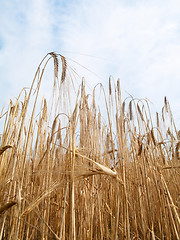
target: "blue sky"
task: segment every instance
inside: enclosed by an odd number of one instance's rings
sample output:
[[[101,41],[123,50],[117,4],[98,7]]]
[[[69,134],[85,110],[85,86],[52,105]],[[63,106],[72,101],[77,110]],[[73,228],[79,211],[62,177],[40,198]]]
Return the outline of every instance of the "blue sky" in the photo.
[[[54,51],[74,60],[97,74],[100,78],[94,76],[84,69],[77,65],[75,66],[76,70],[80,75],[85,77],[88,85],[93,87],[96,83],[101,82],[106,86],[108,82],[109,75],[113,76],[115,80],[119,77],[121,80],[121,85],[124,97],[127,92],[138,98],[147,98],[151,100],[156,111],[160,112],[163,104],[163,99],[166,95],[170,103],[178,126],[180,126],[180,96],[179,92],[180,86],[180,0],[163,1],[147,0],[136,0],[132,1],[124,0],[74,0],[70,1],[56,0],[33,0],[29,1],[19,0],[0,0],[0,110],[5,102],[7,104],[10,98],[16,97],[22,88],[30,86],[37,67],[42,58],[49,52]]]

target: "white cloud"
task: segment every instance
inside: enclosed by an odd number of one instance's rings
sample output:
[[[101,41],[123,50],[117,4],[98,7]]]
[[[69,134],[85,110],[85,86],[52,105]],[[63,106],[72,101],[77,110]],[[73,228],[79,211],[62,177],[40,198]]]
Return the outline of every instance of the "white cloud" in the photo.
[[[82,0],[65,2],[63,1],[33,0],[30,2],[17,0],[13,1],[7,0],[3,0],[0,12],[1,19],[0,36],[3,40],[4,47],[0,50],[0,59],[1,79],[0,86],[3,93],[7,92],[7,97],[16,96],[22,87],[30,85],[36,68],[44,55],[48,52],[53,50],[73,59],[103,77],[100,79],[95,77],[76,64],[72,63],[76,68],[76,71],[85,76],[89,85],[94,86],[95,82],[103,81],[106,86],[109,74],[116,78],[120,76],[123,92],[127,91],[136,97],[148,97],[154,104],[158,112],[163,103],[163,98],[166,94],[170,102],[175,113],[176,118],[179,123],[180,115],[177,113],[180,108],[180,97],[179,93],[180,81],[180,72],[179,68],[180,56],[180,2],[176,0],[159,2],[161,1],[145,1],[94,0],[90,1]],[[4,93],[2,100],[6,97]]]
[[[127,91],[136,97],[148,97],[154,104],[158,112],[163,103],[163,98],[166,95],[172,104],[175,112],[180,108],[180,97],[179,93],[180,81],[180,72],[179,68],[180,56],[180,45],[179,41],[180,33],[180,10],[178,10],[180,3],[176,1],[166,2],[162,5],[154,1],[147,1],[145,5],[140,1],[135,1],[139,4],[130,5],[122,4],[118,1],[110,1],[96,1],[84,2],[75,8],[67,18],[66,31],[63,37],[65,49],[82,53],[86,53],[108,59],[108,61],[101,61],[98,65],[96,60],[93,65],[93,60],[83,58],[83,64],[91,67],[91,69],[97,72],[104,77],[105,82],[110,74],[121,78],[123,90]],[[80,55],[77,61],[82,61]]]
[[[29,87],[31,83],[39,63],[44,56],[51,47],[51,24],[49,21],[49,13],[47,1],[35,0],[31,1],[31,4],[27,1],[10,1],[2,1],[3,6],[0,11],[1,19],[0,35],[3,40],[4,45],[1,51],[0,58],[1,76],[1,89],[4,89],[6,91],[2,91],[2,95],[1,104],[3,100],[5,101],[18,95],[20,91],[23,87]]]

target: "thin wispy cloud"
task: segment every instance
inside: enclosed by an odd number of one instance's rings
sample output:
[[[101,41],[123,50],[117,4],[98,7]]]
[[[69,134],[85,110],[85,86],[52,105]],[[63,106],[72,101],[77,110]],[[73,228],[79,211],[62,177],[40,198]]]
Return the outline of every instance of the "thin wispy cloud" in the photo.
[[[39,62],[46,53],[50,51],[54,51],[59,52],[83,65],[102,78],[97,78],[81,67],[74,63],[76,71],[86,78],[88,83],[93,86],[97,82],[103,82],[106,86],[109,75],[113,75],[115,79],[120,78],[123,93],[128,92],[135,97],[142,98],[148,97],[154,104],[158,112],[163,103],[163,98],[165,94],[170,101],[175,117],[180,124],[180,115],[178,114],[180,107],[180,96],[179,92],[180,82],[180,70],[179,66],[180,58],[180,2],[175,0],[162,2],[156,1],[138,1],[99,0],[85,1],[81,0],[75,1],[50,1],[34,0],[30,2],[24,1],[14,1],[2,0],[0,14],[1,18],[0,35],[0,58],[1,80],[0,85],[2,94],[1,101],[10,98],[19,92],[22,87],[29,86],[37,66]]]

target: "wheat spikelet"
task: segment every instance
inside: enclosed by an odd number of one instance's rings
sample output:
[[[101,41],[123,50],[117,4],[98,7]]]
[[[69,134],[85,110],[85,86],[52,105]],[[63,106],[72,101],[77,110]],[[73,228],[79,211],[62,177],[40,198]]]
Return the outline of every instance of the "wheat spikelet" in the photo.
[[[164,123],[165,123],[164,110],[164,106],[162,109],[162,118]]]
[[[109,95],[113,94],[112,93],[111,82],[111,75],[109,78]]]
[[[46,123],[47,121],[47,103],[45,98],[44,100],[44,104],[43,109],[42,118]]]
[[[125,101],[123,101],[122,106],[122,113],[124,116],[125,112]]]
[[[55,78],[58,78],[58,74],[59,64],[57,55],[53,52],[48,53],[53,57],[54,63],[54,72]]]
[[[133,116],[132,107],[132,99],[129,103],[129,110],[130,120],[133,120]]]
[[[143,146],[142,142],[141,144],[139,144],[138,156],[140,156],[142,152]]]
[[[156,111],[156,117],[157,127],[158,129],[160,125],[159,120],[159,115]]]
[[[66,77],[67,65],[66,58],[65,57],[61,55],[62,67],[61,81],[62,84],[64,82]]]
[[[151,138],[155,146],[156,146],[156,139],[155,138],[153,129],[152,128],[150,134],[151,132]]]
[[[180,140],[180,129],[177,133],[177,139]]]
[[[164,100],[166,112],[168,112],[168,104],[167,97],[165,95]]]
[[[141,110],[138,103],[137,106],[138,112],[142,120],[143,122],[144,120],[143,115]]]
[[[102,173],[113,177],[117,177],[117,173],[113,171],[109,168],[99,163],[98,163],[95,161],[77,152],[76,151],[76,155],[81,157],[96,165],[97,169],[96,167],[96,171],[98,171]]]
[[[53,136],[54,135],[57,124],[58,120],[58,116],[56,116],[53,122],[51,134]]]
[[[180,141],[176,144],[175,149],[175,154],[177,159],[179,160],[180,158]]]
[[[118,96],[120,97],[121,96],[120,83],[120,79],[118,79],[117,82],[117,86]]]

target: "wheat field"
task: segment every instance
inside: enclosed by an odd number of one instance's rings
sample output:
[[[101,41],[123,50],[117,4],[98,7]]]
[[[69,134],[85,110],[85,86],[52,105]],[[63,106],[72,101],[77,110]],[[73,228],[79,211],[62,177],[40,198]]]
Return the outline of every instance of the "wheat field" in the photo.
[[[4,108],[0,114],[0,121],[3,131],[1,136],[0,157],[0,239],[23,240],[53,239],[72,240],[106,240],[131,239],[135,240],[180,239],[180,132],[176,127],[168,100],[164,97],[164,104],[160,113],[151,114],[149,102],[145,99],[138,99],[128,96],[123,100],[121,96],[120,80],[114,81],[110,76],[108,92],[105,91],[102,84],[97,84],[89,95],[86,91],[86,84],[84,78],[76,91],[72,90],[74,73],[67,60],[64,56],[51,52],[45,56],[38,67],[30,89],[22,89],[16,100],[10,100],[9,106],[5,112]],[[49,83],[52,87],[52,96],[50,101],[40,94],[41,87],[46,68],[51,61],[54,67],[53,73],[54,79]],[[103,108],[98,103],[98,91],[100,91]]]

